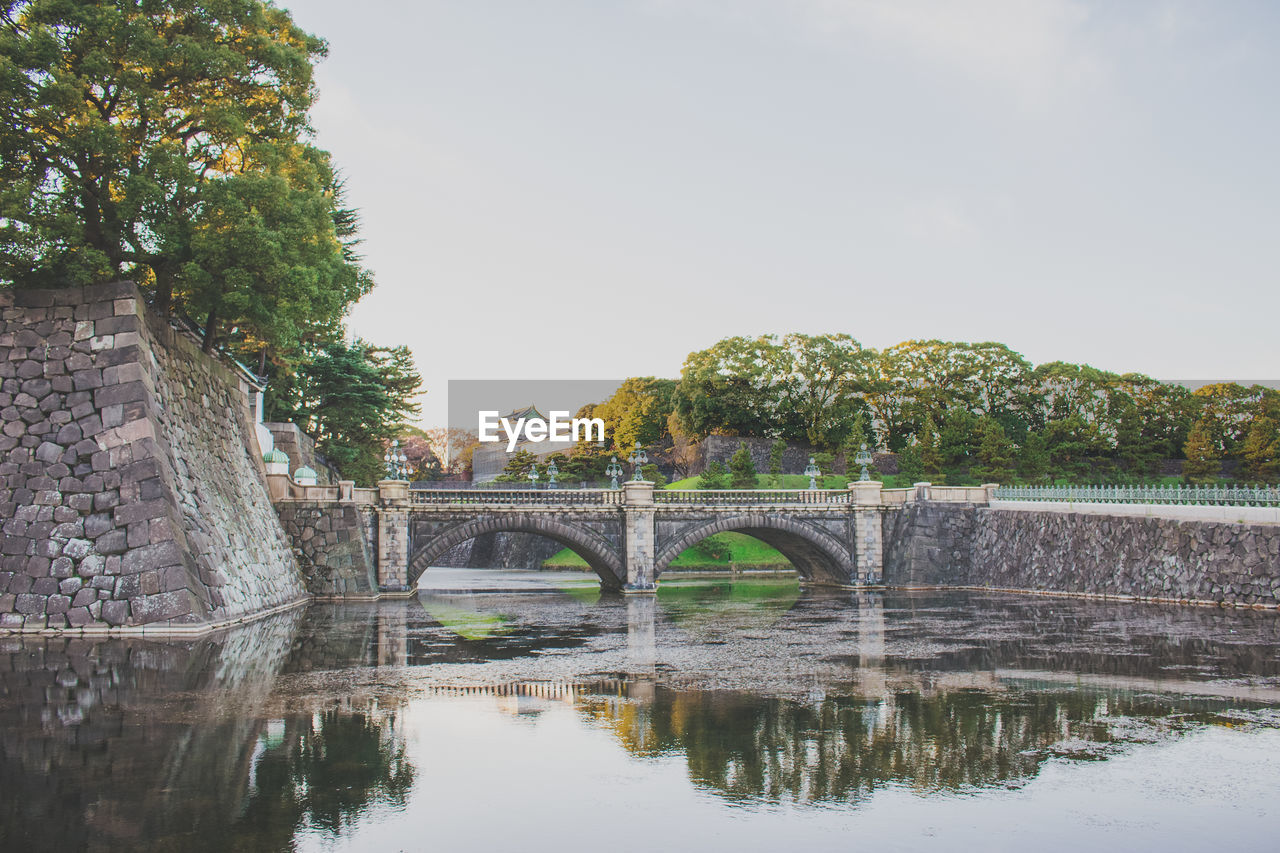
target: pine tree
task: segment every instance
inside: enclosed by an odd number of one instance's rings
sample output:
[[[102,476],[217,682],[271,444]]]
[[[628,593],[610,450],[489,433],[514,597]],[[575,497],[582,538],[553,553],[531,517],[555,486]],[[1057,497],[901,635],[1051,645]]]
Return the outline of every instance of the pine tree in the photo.
[[[897,456],[899,475],[907,479],[911,482],[919,482],[923,476],[923,468],[918,444],[909,444],[900,451]]]
[[[843,447],[846,472],[851,477],[857,475],[857,470],[854,458],[864,445],[871,447],[873,443],[869,438],[866,423],[865,413],[859,412],[853,419],[850,430]]]
[[[655,489],[660,489],[665,488],[668,482],[655,463],[649,463],[642,466],[641,471],[643,479],[653,483]]]
[[[1183,449],[1186,460],[1183,467],[1183,476],[1186,481],[1193,484],[1207,484],[1216,482],[1220,471],[1220,457],[1210,437],[1209,430],[1203,420],[1197,420],[1192,429]]]
[[[945,477],[942,471],[943,458],[939,445],[938,431],[931,414],[925,420],[918,438],[917,449],[919,454],[921,475],[933,484],[940,484],[945,483]]]
[[[979,420],[977,431],[978,446],[977,453],[978,464],[973,467],[971,472],[981,483],[1010,483],[1013,478],[1013,445],[998,422],[988,417],[984,417]]]
[[[771,484],[775,487],[780,486],[783,469],[784,454],[787,448],[787,442],[780,438],[773,442],[770,449],[769,464],[769,471],[771,479]]]
[[[741,443],[738,449],[729,460],[730,487],[736,489],[755,489],[757,485],[757,474],[751,454],[745,443]]]
[[[1242,454],[1243,458],[1242,473],[1247,481],[1255,484],[1280,482],[1280,438],[1278,434],[1276,422],[1265,416],[1258,416],[1253,421],[1244,443]]]
[[[1157,469],[1159,460],[1158,441],[1145,433],[1141,412],[1132,404],[1125,407],[1118,418],[1116,429],[1116,458],[1120,468],[1127,479],[1141,481],[1144,477],[1153,475]]]
[[[719,460],[713,460],[706,467],[697,480],[696,488],[700,490],[717,490],[726,488],[726,474],[724,466]]]
[[[1045,481],[1049,461],[1046,443],[1042,434],[1037,432],[1028,432],[1017,458],[1017,475],[1023,482],[1034,484]]]

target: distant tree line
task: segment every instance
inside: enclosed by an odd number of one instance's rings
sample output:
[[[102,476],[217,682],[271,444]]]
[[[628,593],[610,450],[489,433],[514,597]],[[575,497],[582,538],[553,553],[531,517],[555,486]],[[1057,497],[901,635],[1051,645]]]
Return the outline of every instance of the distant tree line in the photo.
[[[1226,471],[1246,483],[1280,480],[1280,392],[1259,385],[1211,384],[1193,391],[1136,373],[1115,374],[1085,365],[1055,362],[1035,366],[1003,344],[912,340],[879,351],[864,347],[850,335],[731,337],[688,356],[679,379],[629,378],[610,399],[578,413],[601,418],[618,453],[628,453],[636,441],[656,451],[680,478],[700,472],[697,443],[709,435],[760,437],[811,445],[822,458],[825,474],[839,454],[850,460],[864,442],[873,451],[895,452],[904,477],[942,482],[1139,482],[1167,476],[1171,460],[1189,482],[1214,482]],[[593,446],[580,452],[597,458],[604,451]],[[709,479],[731,479],[723,467]],[[780,467],[781,446],[773,452]]]

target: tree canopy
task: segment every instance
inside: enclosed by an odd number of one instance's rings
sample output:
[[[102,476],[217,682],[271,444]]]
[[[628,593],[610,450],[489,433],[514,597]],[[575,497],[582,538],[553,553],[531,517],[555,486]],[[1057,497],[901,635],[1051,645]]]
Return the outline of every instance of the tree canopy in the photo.
[[[343,200],[343,185],[327,153],[312,143],[308,113],[316,97],[312,65],[326,54],[326,43],[295,25],[288,12],[261,0],[17,0],[0,9],[0,286],[66,287],[127,278],[136,281],[160,311],[187,315],[202,328],[206,351],[224,346],[270,375],[268,407],[277,418],[297,421],[316,437],[322,452],[347,476],[366,483],[379,478],[383,443],[412,411],[419,382],[406,349],[344,343],[342,321],[350,307],[374,285],[357,252],[358,215]]]
[[[401,433],[404,420],[418,411],[414,398],[421,383],[406,347],[382,348],[357,339],[353,344],[334,342],[327,345],[315,358],[300,369],[292,386],[292,398],[286,401],[291,418],[316,439],[318,450],[347,477],[370,487],[385,475],[382,458],[386,444]]]
[[[67,285],[130,278],[152,293],[162,311],[174,307],[195,317],[207,330],[206,347],[233,326],[243,349],[290,348],[320,332],[333,335],[347,307],[369,289],[373,281],[350,251],[349,212],[340,208],[339,183],[327,153],[310,144],[308,112],[316,95],[311,67],[327,50],[324,42],[297,27],[287,12],[259,0],[27,0],[5,3],[0,20],[0,246],[0,280],[22,287]]]

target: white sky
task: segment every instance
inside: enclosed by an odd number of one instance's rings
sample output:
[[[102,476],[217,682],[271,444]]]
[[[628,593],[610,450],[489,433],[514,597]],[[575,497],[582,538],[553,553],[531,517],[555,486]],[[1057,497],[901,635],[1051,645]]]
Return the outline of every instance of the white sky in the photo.
[[[350,330],[383,344],[410,344],[426,383],[423,422],[444,423],[447,379],[677,376],[686,354],[733,334],[847,332],[877,349],[911,338],[1003,341],[1036,363],[1060,359],[1168,378],[1275,378],[1280,283],[1280,5],[1272,2],[1073,2],[1069,0],[421,0],[279,0],[305,29],[329,40],[330,56],[318,68],[317,142],[332,152],[363,215],[364,253],[380,285],[351,315]]]

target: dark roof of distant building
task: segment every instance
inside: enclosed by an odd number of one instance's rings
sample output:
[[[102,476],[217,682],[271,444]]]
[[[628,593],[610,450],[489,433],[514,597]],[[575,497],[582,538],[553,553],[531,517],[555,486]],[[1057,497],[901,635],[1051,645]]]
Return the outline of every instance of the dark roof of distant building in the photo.
[[[535,417],[541,420],[546,420],[546,417],[536,409],[536,406],[532,404],[524,408],[514,411],[504,416],[507,419],[513,423],[518,419],[522,418],[526,420]]]

